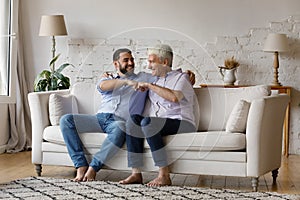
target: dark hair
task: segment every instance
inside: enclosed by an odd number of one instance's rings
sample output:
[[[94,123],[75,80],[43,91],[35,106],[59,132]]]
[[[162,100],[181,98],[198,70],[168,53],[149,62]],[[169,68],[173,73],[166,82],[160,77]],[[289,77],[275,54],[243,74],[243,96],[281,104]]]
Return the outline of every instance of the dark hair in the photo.
[[[120,57],[120,54],[125,52],[126,53],[132,54],[131,50],[130,50],[126,48],[122,48],[118,49],[114,52],[113,57],[113,61],[117,61]]]

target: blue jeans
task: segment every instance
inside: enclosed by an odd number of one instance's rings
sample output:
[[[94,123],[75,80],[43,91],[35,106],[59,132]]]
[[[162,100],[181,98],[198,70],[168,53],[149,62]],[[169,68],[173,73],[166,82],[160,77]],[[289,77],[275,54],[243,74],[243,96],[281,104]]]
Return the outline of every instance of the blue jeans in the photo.
[[[166,118],[150,117],[144,117],[140,115],[132,115],[130,119],[126,123],[126,139],[128,154],[128,167],[138,168],[143,166],[144,139],[146,139],[150,147],[155,166],[162,167],[169,165],[167,158],[166,151],[164,147],[163,137],[169,135],[173,135],[179,133],[195,132],[196,128],[189,122],[182,120]]]
[[[70,156],[76,168],[87,166],[91,166],[96,172],[99,171],[108,159],[112,158],[123,145],[124,145],[125,141],[126,133],[124,132],[125,126],[125,122],[122,120],[117,118],[114,114],[106,113],[99,113],[95,115],[73,114],[67,114],[63,116],[60,120],[60,128]],[[107,136],[101,146],[101,149],[94,155],[92,160],[90,164],[87,162],[84,151],[84,147],[78,134],[84,133],[86,132],[103,132],[107,134]]]

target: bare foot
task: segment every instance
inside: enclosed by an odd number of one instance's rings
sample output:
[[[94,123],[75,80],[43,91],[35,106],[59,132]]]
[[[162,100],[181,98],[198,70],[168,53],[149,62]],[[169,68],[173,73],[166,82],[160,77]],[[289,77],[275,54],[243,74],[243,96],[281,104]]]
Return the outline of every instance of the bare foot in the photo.
[[[96,171],[91,167],[89,167],[85,174],[83,178],[83,181],[94,181],[96,176]]]
[[[158,176],[158,177],[148,183],[147,186],[155,187],[162,186],[168,186],[172,184],[171,180],[169,176]]]
[[[76,177],[72,180],[78,182],[82,181],[86,172],[88,168],[87,166],[84,166],[77,168]]]
[[[119,181],[120,184],[142,184],[143,180],[142,179],[142,174],[140,173],[132,173],[130,176],[123,180]]]

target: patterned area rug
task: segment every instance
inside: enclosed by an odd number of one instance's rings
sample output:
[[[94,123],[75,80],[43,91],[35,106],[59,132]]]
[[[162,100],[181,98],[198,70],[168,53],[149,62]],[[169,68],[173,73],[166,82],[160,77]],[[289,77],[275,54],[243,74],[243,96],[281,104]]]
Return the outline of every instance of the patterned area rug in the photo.
[[[270,199],[274,200],[291,199],[300,199],[300,196],[293,195],[289,195],[267,192],[245,192],[233,190],[228,190],[226,189],[222,190],[202,188],[192,187],[181,187],[177,186],[161,187],[148,187],[144,185],[122,185],[115,182],[100,181],[88,182],[76,182],[66,179],[60,179],[40,177],[31,177],[14,181],[7,184],[0,185],[0,199],[8,199],[12,200],[19,199],[34,200],[61,199],[65,200],[70,199],[95,199],[99,200],[103,199],[108,200],[108,199],[149,200],[156,200],[163,199],[165,200],[174,199],[178,200],[185,199],[245,199],[249,200],[256,199]]]

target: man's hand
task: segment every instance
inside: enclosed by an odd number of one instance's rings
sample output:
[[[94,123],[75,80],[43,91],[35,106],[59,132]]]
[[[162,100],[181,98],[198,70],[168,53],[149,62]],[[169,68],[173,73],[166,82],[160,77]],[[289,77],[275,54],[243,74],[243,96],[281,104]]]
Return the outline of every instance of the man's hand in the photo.
[[[131,87],[135,90],[139,90],[143,92],[149,89],[148,88],[149,83],[143,82],[138,82],[131,80],[123,80],[125,81],[124,84],[129,86],[133,86]]]
[[[109,77],[113,78],[113,73],[111,72],[105,72],[102,74],[102,78],[109,78]]]
[[[188,70],[184,72],[187,73],[190,79],[191,84],[194,85],[195,83],[195,75],[192,71]]]
[[[138,86],[137,89],[143,92],[149,89],[149,83],[145,82],[138,82]]]

